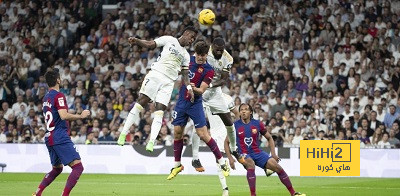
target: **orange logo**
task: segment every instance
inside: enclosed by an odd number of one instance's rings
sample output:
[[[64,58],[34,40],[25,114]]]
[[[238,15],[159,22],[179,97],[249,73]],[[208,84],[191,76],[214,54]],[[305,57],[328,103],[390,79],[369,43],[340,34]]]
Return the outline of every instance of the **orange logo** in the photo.
[[[199,67],[201,68],[198,68],[198,72],[201,73],[203,72],[203,68]]]
[[[252,133],[255,134],[257,133],[257,129],[252,129]]]

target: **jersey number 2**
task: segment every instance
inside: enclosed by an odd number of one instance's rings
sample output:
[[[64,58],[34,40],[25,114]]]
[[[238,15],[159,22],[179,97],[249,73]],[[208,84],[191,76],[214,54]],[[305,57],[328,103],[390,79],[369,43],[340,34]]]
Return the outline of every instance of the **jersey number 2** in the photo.
[[[53,126],[51,126],[51,124],[53,120],[53,116],[51,112],[49,111],[48,110],[45,114],[45,121],[47,128],[48,131],[53,131],[55,127]]]

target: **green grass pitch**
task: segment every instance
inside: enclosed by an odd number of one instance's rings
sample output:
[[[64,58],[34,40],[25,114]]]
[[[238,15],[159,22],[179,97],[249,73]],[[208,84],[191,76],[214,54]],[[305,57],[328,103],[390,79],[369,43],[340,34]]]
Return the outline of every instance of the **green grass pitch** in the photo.
[[[138,195],[142,196],[151,195],[163,196],[164,195],[189,195],[193,196],[202,195],[221,195],[222,191],[217,176],[203,175],[179,175],[174,179],[170,181],[166,180],[167,175],[119,175],[97,174],[83,174],[75,187],[71,193],[71,195]],[[309,177],[290,177],[295,190],[307,194],[307,196],[331,196],[378,195],[383,196],[400,195],[400,179],[388,178],[379,178]],[[17,195],[19,196],[32,194],[42,179],[45,174],[31,173],[0,173],[0,195]],[[257,195],[271,195],[275,196],[282,195],[290,195],[277,176],[265,177],[267,176],[257,176]],[[247,184],[246,176],[231,176],[227,178],[230,195],[235,196],[249,195],[249,190]],[[68,174],[62,174],[45,190],[43,195],[60,195],[65,184]]]

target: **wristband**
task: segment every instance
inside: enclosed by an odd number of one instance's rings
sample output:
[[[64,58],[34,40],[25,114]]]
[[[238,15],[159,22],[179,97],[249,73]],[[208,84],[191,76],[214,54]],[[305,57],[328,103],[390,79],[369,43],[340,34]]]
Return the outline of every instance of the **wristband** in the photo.
[[[213,88],[213,84],[211,82],[209,85],[210,88]]]
[[[192,90],[192,86],[191,85],[187,85],[187,90]]]

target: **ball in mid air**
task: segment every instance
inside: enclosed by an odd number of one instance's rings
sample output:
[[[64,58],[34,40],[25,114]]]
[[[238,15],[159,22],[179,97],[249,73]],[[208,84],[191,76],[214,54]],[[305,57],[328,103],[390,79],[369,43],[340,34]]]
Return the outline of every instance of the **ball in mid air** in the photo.
[[[213,11],[209,9],[204,9],[199,13],[198,18],[199,22],[203,25],[205,25],[209,26],[213,24],[215,20],[215,15]]]

